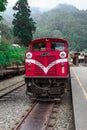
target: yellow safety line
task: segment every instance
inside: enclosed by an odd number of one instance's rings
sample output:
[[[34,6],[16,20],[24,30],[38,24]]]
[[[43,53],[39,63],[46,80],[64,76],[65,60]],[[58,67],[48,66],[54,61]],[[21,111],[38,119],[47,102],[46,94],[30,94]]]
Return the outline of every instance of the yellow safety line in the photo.
[[[78,82],[81,88],[84,95],[87,101],[87,93],[83,86],[83,85],[80,80],[77,74],[73,68],[72,69]]]

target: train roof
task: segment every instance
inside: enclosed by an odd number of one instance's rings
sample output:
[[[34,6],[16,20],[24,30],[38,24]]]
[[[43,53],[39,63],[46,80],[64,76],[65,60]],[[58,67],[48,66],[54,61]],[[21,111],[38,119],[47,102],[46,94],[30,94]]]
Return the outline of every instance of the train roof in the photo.
[[[67,40],[66,40],[59,38],[41,38],[33,40],[32,39],[31,43],[34,43],[47,41],[57,41],[58,40],[60,42],[68,43]]]

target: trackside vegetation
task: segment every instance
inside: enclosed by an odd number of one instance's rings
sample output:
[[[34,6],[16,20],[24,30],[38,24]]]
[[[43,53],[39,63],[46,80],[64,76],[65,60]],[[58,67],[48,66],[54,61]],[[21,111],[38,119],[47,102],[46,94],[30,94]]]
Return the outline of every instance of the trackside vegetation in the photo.
[[[33,38],[33,34],[36,28],[35,25],[35,23],[31,17],[31,13],[30,6],[28,4],[27,0],[18,0],[14,6],[13,8],[14,12],[13,17],[14,15],[13,23],[12,21],[13,26],[9,27],[8,25],[4,25],[6,24],[4,18],[5,17],[0,16],[0,22],[1,20],[0,25],[0,68],[6,67],[7,66],[20,65],[24,64],[25,54],[26,50],[27,52],[27,47],[28,47],[30,42]],[[8,0],[0,0],[0,12],[4,12],[6,9],[6,5],[7,7]]]
[[[3,43],[0,43],[0,67],[2,67],[3,65],[3,67],[15,65],[20,65],[24,63],[24,59],[26,50],[24,47],[14,47],[14,46]]]

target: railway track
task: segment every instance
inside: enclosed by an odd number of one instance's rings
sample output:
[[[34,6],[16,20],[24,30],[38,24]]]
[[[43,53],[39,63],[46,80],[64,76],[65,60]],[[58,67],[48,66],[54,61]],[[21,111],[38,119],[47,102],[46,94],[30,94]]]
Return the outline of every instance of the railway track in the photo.
[[[66,101],[67,97],[66,95],[63,100],[64,101],[58,104],[53,103],[55,102],[39,102],[39,103],[37,102],[31,107],[32,108],[28,110],[26,115],[22,118],[20,122],[13,130],[54,130],[54,129],[56,126],[57,120],[59,120],[60,120],[57,125],[58,125],[58,129],[57,127],[56,130],[59,129],[63,129],[64,127],[64,130],[74,130],[74,122],[72,122],[72,126],[70,123],[69,126],[70,124],[70,129],[67,129],[68,126],[67,122],[65,121],[65,124],[67,124],[67,125],[62,124],[64,121],[61,120],[65,120],[67,120],[62,118],[66,118],[67,115],[68,117],[68,113],[64,115],[60,113],[57,111],[60,111],[61,108],[64,109],[66,108],[62,108],[62,105],[65,106],[64,103]],[[65,116],[61,118],[60,114],[63,116]],[[60,124],[64,126],[63,127],[61,126],[60,128]],[[66,109],[65,111],[67,111]],[[68,119],[67,121],[69,121]],[[58,118],[59,116],[59,119]]]
[[[26,115],[22,118],[22,121],[18,124],[16,128],[12,129],[13,130],[52,130],[53,125],[54,127],[56,116],[57,116],[56,111],[56,110],[55,106],[59,107],[60,104],[55,105],[54,103],[50,103],[50,102],[45,103],[45,102],[43,103],[39,102],[41,103],[37,103],[33,104],[31,110],[29,107],[29,110],[28,110]],[[12,92],[23,86],[25,84],[23,80],[22,81],[15,83],[14,84],[7,87],[7,89],[7,90],[6,90],[6,89],[2,89],[2,91],[5,91],[4,93],[2,96],[0,91],[0,98],[2,98],[2,97],[7,95],[8,93],[8,97],[10,92],[11,93],[13,94]],[[6,91],[7,91],[8,90],[9,91],[7,93]],[[11,87],[11,90],[9,90],[10,89]],[[58,112],[58,107],[57,110]],[[13,87],[14,85],[14,89]]]
[[[36,102],[35,103],[30,101],[30,100],[26,102],[26,98],[28,100],[27,96],[24,96],[25,92],[24,87],[21,88],[11,93],[11,95],[13,95],[10,99],[10,100],[7,98],[4,99],[8,99],[4,103],[2,99],[1,105],[2,103],[4,107],[4,104],[6,103],[7,108],[3,110],[5,114],[6,114],[4,118],[0,117],[1,119],[5,120],[5,117],[6,118],[10,117],[11,118],[7,119],[6,120],[5,122],[0,128],[4,129],[15,130],[51,130],[55,129],[57,130],[61,129],[66,130],[73,130],[75,129],[71,129],[71,125],[69,121],[69,119],[71,120],[69,116],[68,112],[70,108],[67,108],[66,103],[67,105],[67,99],[69,99],[70,101],[69,95],[64,96],[63,100],[60,104],[56,104],[51,102],[38,102],[40,103]],[[9,125],[7,127],[7,121]],[[10,114],[11,110],[13,112]],[[9,120],[11,121],[9,123],[8,121]],[[70,126],[70,129],[66,129],[69,128]],[[9,93],[8,96],[10,95]],[[3,108],[2,106],[1,109]],[[69,100],[68,102],[70,102]],[[9,112],[6,112],[7,111]],[[10,116],[7,116],[8,115]]]
[[[11,93],[24,85],[25,85],[25,84],[24,80],[21,80],[21,81],[11,85],[7,86],[7,87],[0,90],[0,99],[5,96]]]
[[[54,118],[52,117],[51,116],[52,112],[55,105],[53,104],[55,103],[49,103],[51,102],[47,103],[38,103],[34,104],[32,108],[31,107],[31,111],[30,109],[22,120],[14,130],[46,130],[48,126],[50,119],[50,118]]]

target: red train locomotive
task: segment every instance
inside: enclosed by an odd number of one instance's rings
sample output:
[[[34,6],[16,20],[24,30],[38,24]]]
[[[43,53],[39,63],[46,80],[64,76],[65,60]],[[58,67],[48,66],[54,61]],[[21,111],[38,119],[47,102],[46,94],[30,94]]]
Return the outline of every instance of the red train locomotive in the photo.
[[[65,88],[66,88],[69,82],[69,72],[68,55],[68,44],[66,40],[55,38],[42,38],[44,39],[39,39],[33,40],[30,44],[30,51],[26,53],[25,65],[26,71],[25,80],[27,87],[27,93],[34,98],[39,99],[37,100],[44,99],[55,100],[59,99],[64,92],[65,92]]]

